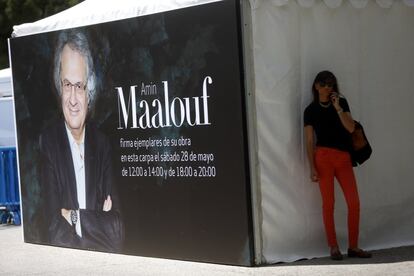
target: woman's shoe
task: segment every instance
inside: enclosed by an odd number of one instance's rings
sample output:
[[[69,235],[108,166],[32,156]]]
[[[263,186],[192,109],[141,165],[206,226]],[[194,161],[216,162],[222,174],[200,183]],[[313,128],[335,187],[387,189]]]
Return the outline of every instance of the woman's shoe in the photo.
[[[348,252],[348,257],[353,258],[371,258],[372,256],[372,254],[359,248],[354,249],[350,249],[349,247]]]
[[[331,259],[336,261],[343,260],[343,256],[340,251],[339,248],[335,247],[337,248],[331,248],[330,255],[330,257]]]

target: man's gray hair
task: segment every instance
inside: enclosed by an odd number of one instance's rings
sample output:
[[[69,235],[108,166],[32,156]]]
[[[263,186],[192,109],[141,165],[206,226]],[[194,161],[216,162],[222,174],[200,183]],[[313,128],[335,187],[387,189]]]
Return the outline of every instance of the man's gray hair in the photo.
[[[55,52],[54,63],[54,78],[55,86],[58,92],[58,96],[61,97],[61,55],[64,47],[67,45],[73,50],[80,53],[85,59],[86,63],[86,90],[88,94],[88,110],[92,107],[95,100],[96,94],[96,79],[92,57],[88,41],[85,34],[78,30],[65,30],[60,33],[58,38]]]

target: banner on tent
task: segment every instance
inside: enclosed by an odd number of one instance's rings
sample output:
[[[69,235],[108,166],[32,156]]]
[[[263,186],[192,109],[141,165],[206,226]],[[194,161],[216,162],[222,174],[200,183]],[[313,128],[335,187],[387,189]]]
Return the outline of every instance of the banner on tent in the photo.
[[[243,87],[238,4],[234,1],[224,1],[173,11],[84,27],[10,39],[16,111],[24,232],[25,241],[29,242],[140,255],[245,265],[251,265],[253,252],[245,121],[243,111]]]

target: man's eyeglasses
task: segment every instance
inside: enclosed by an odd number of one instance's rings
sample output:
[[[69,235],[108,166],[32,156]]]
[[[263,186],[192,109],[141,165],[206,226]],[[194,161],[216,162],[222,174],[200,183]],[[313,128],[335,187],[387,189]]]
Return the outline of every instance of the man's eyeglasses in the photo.
[[[331,88],[334,87],[335,84],[331,82],[327,82],[321,81],[320,83],[319,81],[319,86],[322,87],[327,87]]]
[[[85,91],[86,87],[86,85],[81,82],[76,82],[78,83],[73,84],[67,80],[63,80],[62,82],[61,80],[61,86],[62,84],[63,91],[67,92],[71,92],[72,91],[72,87],[74,88],[75,92],[81,92]]]

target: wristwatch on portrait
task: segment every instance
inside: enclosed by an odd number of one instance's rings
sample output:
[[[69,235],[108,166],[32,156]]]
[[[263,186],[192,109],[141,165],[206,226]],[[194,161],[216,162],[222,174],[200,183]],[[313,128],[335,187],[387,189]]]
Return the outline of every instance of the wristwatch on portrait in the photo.
[[[71,210],[70,214],[70,218],[72,223],[72,226],[76,226],[77,220],[78,222],[78,218],[77,211],[75,210]]]

